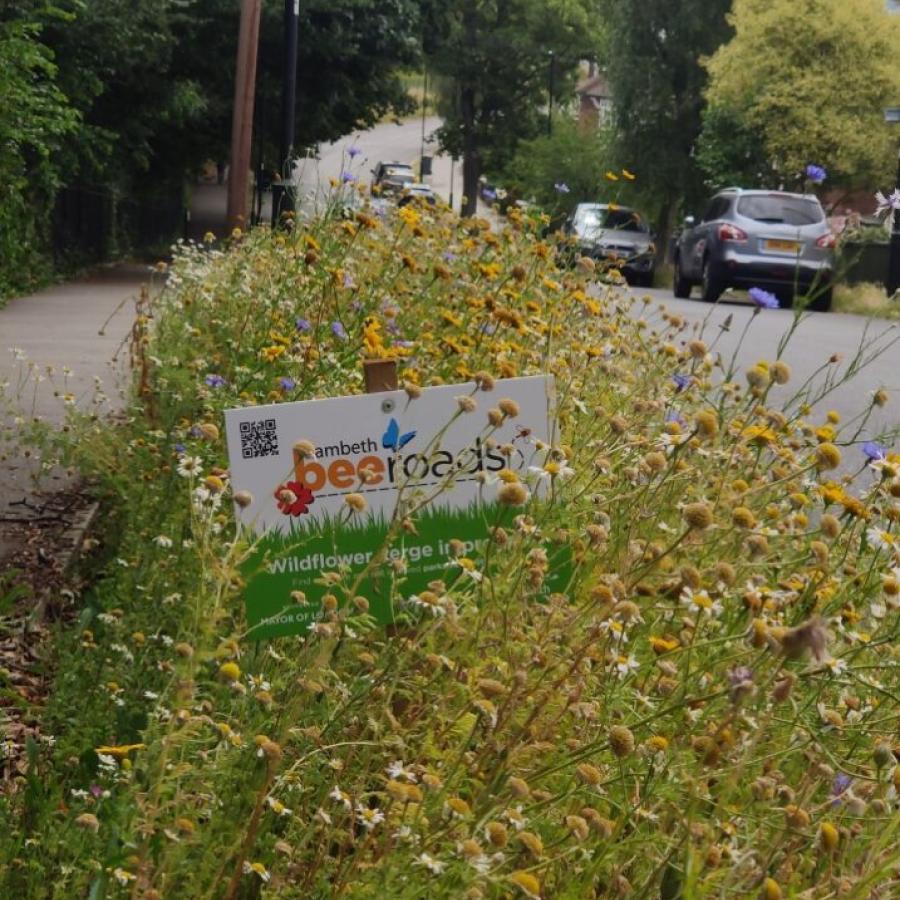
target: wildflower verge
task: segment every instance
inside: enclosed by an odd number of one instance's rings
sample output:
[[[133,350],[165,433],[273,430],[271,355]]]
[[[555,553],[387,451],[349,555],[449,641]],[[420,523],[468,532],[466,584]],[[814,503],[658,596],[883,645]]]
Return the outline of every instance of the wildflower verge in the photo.
[[[47,437],[48,449],[94,478],[121,527],[74,628],[58,636],[56,689],[44,712],[45,745],[32,747],[28,773],[2,802],[10,827],[1,838],[4,884],[10,894],[179,896],[581,897],[662,893],[666,896],[890,895],[895,892],[898,767],[896,755],[900,457],[875,441],[859,448],[833,417],[814,422],[807,407],[839,379],[791,393],[787,360],[761,360],[743,374],[716,353],[716,335],[690,332],[681,318],[588,282],[589,266],[558,272],[555,248],[537,238],[538,226],[513,210],[502,234],[439,210],[406,208],[384,220],[366,207],[349,218],[328,216],[284,234],[237,235],[226,250],[187,246],[175,259],[166,290],[145,309],[134,330],[136,390],[126,420],[114,426],[74,415],[65,434]],[[235,526],[229,505],[249,501],[229,484],[221,417],[226,407],[362,392],[362,357],[394,357],[411,396],[427,385],[467,381],[487,387],[469,415],[505,415],[502,378],[547,372],[556,378],[560,435],[553,445],[531,444],[535,466],[485,485],[510,512],[479,549],[466,552],[451,520],[404,518],[401,531],[439,527],[450,552],[425,592],[405,591],[403,559],[385,561],[399,623],[388,630],[373,620],[366,590],[341,566],[320,573],[324,613],[301,638],[248,641],[243,602],[245,562],[257,550]],[[847,454],[856,454],[861,472],[854,490],[829,475]],[[560,555],[573,573],[547,594]],[[276,604],[306,603],[300,591]],[[799,312],[780,354],[803,321]]]

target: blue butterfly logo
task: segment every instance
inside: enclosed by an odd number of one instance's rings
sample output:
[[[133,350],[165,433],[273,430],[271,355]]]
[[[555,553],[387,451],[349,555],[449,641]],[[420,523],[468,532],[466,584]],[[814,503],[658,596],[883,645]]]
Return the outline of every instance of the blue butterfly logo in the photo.
[[[411,431],[401,435],[398,422],[395,418],[391,418],[387,428],[382,438],[382,444],[385,449],[389,449],[396,453],[412,440],[416,435],[416,431]]]

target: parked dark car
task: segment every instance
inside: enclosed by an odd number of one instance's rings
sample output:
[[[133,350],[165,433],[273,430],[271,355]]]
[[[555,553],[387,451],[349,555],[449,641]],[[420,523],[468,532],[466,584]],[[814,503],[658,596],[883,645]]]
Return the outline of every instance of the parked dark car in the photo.
[[[812,295],[811,309],[827,310],[831,306],[835,239],[818,198],[813,195],[730,188],[717,193],[709,203],[700,221],[688,216],[675,247],[673,291],[676,297],[688,298],[694,286],[699,284],[704,301],[715,302],[726,288],[761,288],[775,293],[784,305],[790,305],[796,296]]]
[[[654,278],[656,259],[656,249],[651,231],[644,218],[633,209],[613,204],[595,203],[579,203],[563,227],[563,231],[574,240],[575,255],[609,262],[619,268],[630,283],[645,286],[651,286]]]
[[[410,164],[395,162],[379,162],[372,171],[372,189],[379,189],[383,194],[399,193],[407,186],[415,183],[415,174]]]

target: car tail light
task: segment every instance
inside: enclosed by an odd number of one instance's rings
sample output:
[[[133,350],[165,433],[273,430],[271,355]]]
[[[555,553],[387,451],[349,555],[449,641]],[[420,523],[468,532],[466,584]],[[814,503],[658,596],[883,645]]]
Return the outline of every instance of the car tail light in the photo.
[[[836,245],[836,238],[832,231],[820,237],[816,242],[816,246],[825,249],[833,249]]]
[[[732,224],[728,223],[724,223],[719,226],[718,233],[719,239],[723,241],[729,241],[742,242],[746,241],[748,236],[743,230]]]

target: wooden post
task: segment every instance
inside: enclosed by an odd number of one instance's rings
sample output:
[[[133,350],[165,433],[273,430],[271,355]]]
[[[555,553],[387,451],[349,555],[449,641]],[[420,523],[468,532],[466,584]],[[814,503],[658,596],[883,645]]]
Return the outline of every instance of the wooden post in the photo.
[[[262,0],[242,0],[241,5],[232,126],[230,163],[227,198],[227,219],[229,228],[239,227],[245,231],[249,227],[248,206],[248,179],[251,160],[251,148],[261,5]]]
[[[398,390],[399,386],[396,361],[389,359],[370,359],[363,362],[365,384],[367,393],[373,393]]]

